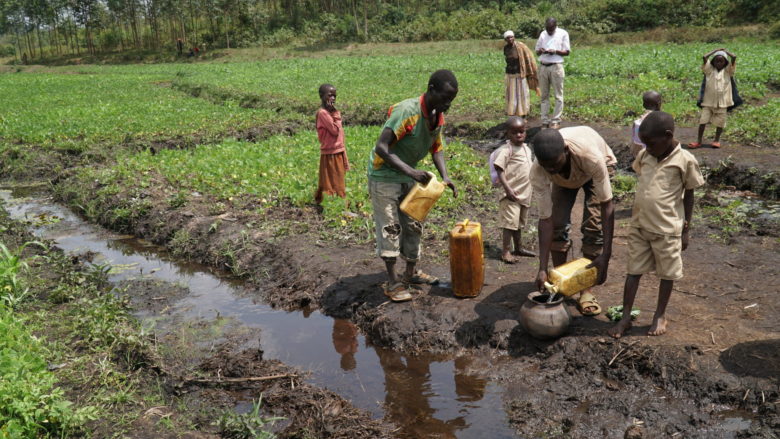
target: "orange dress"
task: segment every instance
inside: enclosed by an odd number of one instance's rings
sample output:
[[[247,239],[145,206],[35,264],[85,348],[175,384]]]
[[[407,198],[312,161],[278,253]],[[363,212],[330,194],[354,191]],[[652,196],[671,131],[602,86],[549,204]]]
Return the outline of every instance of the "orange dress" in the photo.
[[[323,194],[337,195],[343,198],[346,196],[345,174],[349,167],[349,163],[344,144],[344,132],[342,126],[341,113],[337,110],[331,112],[322,108],[317,111],[316,124],[321,151],[318,186],[314,197],[317,204],[321,203],[323,199]]]

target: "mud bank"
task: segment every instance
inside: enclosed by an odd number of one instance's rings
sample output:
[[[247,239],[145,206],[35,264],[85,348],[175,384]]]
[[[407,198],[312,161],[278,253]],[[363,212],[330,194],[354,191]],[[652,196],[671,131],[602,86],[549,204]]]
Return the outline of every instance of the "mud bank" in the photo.
[[[184,283],[164,280],[174,274],[164,266],[150,269],[159,259],[141,266],[140,276],[130,273],[138,270],[138,262],[106,266],[104,253],[84,249],[97,248],[81,235],[81,228],[70,219],[42,206],[28,215],[18,206],[0,201],[3,211],[0,217],[2,242],[12,248],[24,242],[46,242],[35,261],[36,268],[46,272],[47,292],[36,300],[51,301],[57,308],[82,299],[68,295],[67,279],[81,284],[92,283],[105,294],[111,291],[131,304],[133,313],[144,321],[145,331],[138,328],[138,334],[127,334],[132,343],[118,343],[111,354],[100,361],[116,362],[116,367],[126,373],[135,399],[114,403],[113,410],[132,420],[133,437],[179,437],[183,430],[171,432],[166,425],[189,429],[188,437],[209,437],[212,433],[225,437],[237,437],[247,425],[259,429],[258,419],[244,413],[262,398],[260,415],[267,417],[276,416],[284,419],[264,428],[271,429],[281,438],[316,437],[352,438],[356,437],[387,438],[399,436],[390,433],[398,427],[389,421],[373,419],[372,414],[358,409],[337,394],[305,381],[310,372],[287,365],[279,360],[265,358],[258,331],[241,326],[219,315],[214,319],[183,314],[182,301],[193,293]],[[120,236],[99,248],[128,255],[138,252],[143,255],[150,243]],[[69,396],[78,402],[89,403],[91,395],[107,391],[94,382],[88,386],[66,379],[62,384]],[[100,421],[88,426],[98,438],[122,433],[118,428]],[[84,363],[84,358],[69,358],[60,367],[67,371],[71,363]],[[81,336],[65,334],[62,342],[79,344]],[[21,219],[10,219],[5,208]],[[158,402],[154,407],[147,406],[147,399]],[[161,269],[162,278],[151,275]],[[115,328],[101,327],[111,333]],[[48,241],[50,234],[57,241]]]

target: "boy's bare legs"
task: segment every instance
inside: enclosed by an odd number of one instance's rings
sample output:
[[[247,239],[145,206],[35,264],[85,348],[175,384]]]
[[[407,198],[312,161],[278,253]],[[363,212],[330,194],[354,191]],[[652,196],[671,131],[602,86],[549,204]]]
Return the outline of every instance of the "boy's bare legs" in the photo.
[[[697,143],[701,144],[703,139],[703,135],[706,127],[706,124],[700,124],[698,130],[698,138]]]
[[[628,274],[624,285],[623,306],[623,310],[621,319],[618,323],[608,330],[608,334],[615,338],[620,338],[627,330],[631,328],[631,311],[637,292],[641,275],[632,275]]]
[[[721,135],[723,131],[723,127],[716,127],[715,139],[714,140],[715,142],[719,142],[720,140]]]
[[[503,228],[502,229],[502,253],[501,260],[506,263],[513,264],[517,262],[517,258],[514,257],[511,250],[512,240],[515,239],[515,248],[517,248],[517,244],[520,238],[514,238],[521,232]]]
[[[521,229],[517,229],[519,230],[513,231],[512,238],[514,246],[514,251],[511,253],[517,256],[530,257],[534,257],[538,256],[535,253],[525,249],[522,246],[522,242],[521,237],[522,233]]]
[[[665,311],[671,295],[674,281],[670,280],[660,280],[657,308],[654,315],[652,324],[647,334],[651,336],[656,336],[664,334],[667,329],[667,320],[665,316]]]
[[[381,258],[384,260],[389,280],[389,285],[393,285],[400,281],[396,272],[395,268],[396,262],[396,258]],[[405,273],[406,277],[408,278],[414,275],[415,271],[416,261],[407,261]]]

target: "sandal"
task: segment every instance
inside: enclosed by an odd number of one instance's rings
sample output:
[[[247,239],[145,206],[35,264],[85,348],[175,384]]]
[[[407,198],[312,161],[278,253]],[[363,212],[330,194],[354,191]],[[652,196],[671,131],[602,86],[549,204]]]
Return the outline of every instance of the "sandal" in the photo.
[[[582,315],[587,316],[595,316],[601,313],[601,308],[597,300],[593,294],[586,292],[581,294],[577,304],[579,310]],[[587,310],[590,308],[592,310]]]
[[[701,147],[701,143],[697,142],[692,142],[688,144],[688,149],[696,149]]]
[[[413,298],[409,290],[405,284],[401,282],[397,282],[390,286],[384,285],[384,293],[391,301],[396,302],[403,302],[411,300]]]
[[[712,142],[711,145],[712,147],[717,149],[720,148],[721,148],[721,146],[720,142]]]
[[[507,258],[502,255],[501,260],[503,263],[510,264],[515,264],[519,262],[519,260],[513,256],[511,256],[508,258]]]
[[[535,257],[538,255],[534,252],[521,248],[520,250],[516,250],[511,253],[516,256],[527,257]]]
[[[411,277],[404,277],[403,282],[409,284],[413,284],[422,285],[420,284],[434,285],[439,283],[439,279],[431,275],[425,273],[418,269]]]

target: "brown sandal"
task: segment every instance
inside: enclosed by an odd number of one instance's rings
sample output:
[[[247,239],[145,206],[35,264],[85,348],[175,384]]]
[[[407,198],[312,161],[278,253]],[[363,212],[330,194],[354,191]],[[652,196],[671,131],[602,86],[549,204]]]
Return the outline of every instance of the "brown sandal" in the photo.
[[[397,282],[389,286],[385,285],[384,289],[384,293],[391,301],[396,302],[403,302],[411,300],[413,298],[409,290],[405,284],[401,282]]]

